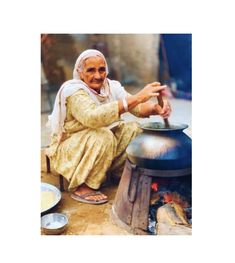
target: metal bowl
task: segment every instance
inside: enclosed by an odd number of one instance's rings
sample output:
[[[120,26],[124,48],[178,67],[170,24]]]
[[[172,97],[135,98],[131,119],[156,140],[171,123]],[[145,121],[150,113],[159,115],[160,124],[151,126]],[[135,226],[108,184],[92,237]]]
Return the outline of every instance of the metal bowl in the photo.
[[[41,219],[41,227],[44,233],[48,235],[56,235],[60,234],[65,230],[67,225],[68,225],[68,219],[66,215],[65,214],[57,213],[49,213],[51,214],[44,215]]]
[[[54,193],[55,199],[53,203],[48,207],[44,209],[41,209],[41,214],[42,214],[48,211],[57,205],[61,199],[61,192],[58,188],[53,185],[46,183],[41,183],[41,192],[45,191],[49,191]]]

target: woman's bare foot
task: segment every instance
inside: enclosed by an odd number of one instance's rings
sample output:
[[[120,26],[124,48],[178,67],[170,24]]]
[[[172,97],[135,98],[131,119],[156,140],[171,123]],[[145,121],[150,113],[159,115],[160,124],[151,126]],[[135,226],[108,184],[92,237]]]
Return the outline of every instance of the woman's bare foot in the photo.
[[[107,196],[102,193],[95,190],[89,187],[85,184],[83,184],[79,186],[73,194],[84,199],[88,201],[100,201],[107,200]]]

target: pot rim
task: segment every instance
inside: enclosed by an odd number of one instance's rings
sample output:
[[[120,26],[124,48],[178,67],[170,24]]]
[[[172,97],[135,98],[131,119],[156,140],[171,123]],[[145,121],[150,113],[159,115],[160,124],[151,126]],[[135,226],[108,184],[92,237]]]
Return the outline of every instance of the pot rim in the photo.
[[[159,131],[163,132],[176,131],[181,131],[187,128],[188,128],[188,126],[187,124],[177,123],[170,123],[170,126],[174,126],[172,128],[170,127],[171,128],[166,128],[164,127],[164,123],[160,122],[149,122],[141,124],[141,128],[144,130],[151,131],[157,131],[155,132]],[[156,128],[150,127],[154,125],[159,125],[163,128]]]

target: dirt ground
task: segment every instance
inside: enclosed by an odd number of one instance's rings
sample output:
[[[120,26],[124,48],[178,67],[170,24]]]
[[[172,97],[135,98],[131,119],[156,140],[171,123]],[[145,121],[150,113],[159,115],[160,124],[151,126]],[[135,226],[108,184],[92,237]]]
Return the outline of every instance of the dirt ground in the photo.
[[[113,221],[111,213],[113,201],[114,201],[116,191],[118,186],[114,183],[110,184],[104,187],[100,190],[108,196],[109,202],[101,205],[94,205],[81,203],[74,200],[70,197],[70,193],[66,191],[62,192],[62,196],[61,200],[57,206],[48,212],[63,213],[67,215],[69,222],[68,226],[62,235],[131,235],[131,234],[119,226]],[[41,172],[41,182],[49,183],[59,188],[59,177],[56,175],[51,173]],[[42,153],[42,161],[44,157]],[[41,234],[44,235],[44,234],[41,230]],[[44,168],[45,164],[41,166]],[[65,184],[66,187],[66,181]]]

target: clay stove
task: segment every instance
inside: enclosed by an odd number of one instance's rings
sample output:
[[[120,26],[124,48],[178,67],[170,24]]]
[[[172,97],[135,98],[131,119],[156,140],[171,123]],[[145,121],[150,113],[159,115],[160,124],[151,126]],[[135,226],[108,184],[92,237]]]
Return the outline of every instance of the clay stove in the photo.
[[[137,234],[148,234],[149,216],[149,210],[151,194],[151,184],[154,177],[164,177],[187,176],[191,175],[191,168],[184,169],[180,170],[156,170],[148,169],[137,166],[133,164],[127,159],[124,169],[115,198],[114,203],[112,207],[112,212],[115,222],[124,228],[128,231]]]
[[[151,194],[151,185],[153,178],[160,177],[175,177],[191,175],[191,140],[183,131],[183,129],[187,128],[187,125],[176,125],[172,128],[167,129],[159,127],[160,123],[150,123],[141,128],[145,131],[131,142],[127,149],[127,158],[123,172],[112,208],[112,214],[115,221],[120,225],[129,231],[135,234],[147,234],[149,221],[149,209]]]

